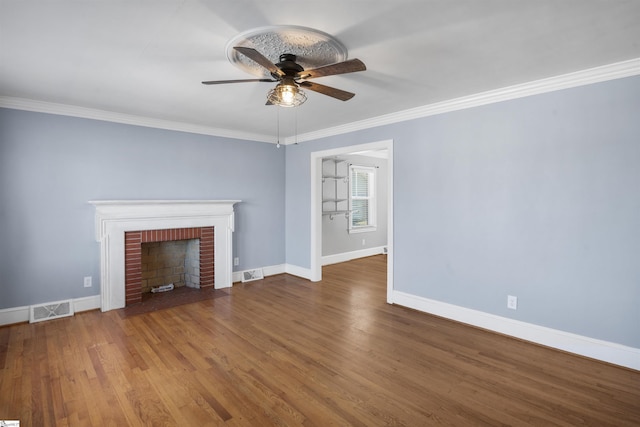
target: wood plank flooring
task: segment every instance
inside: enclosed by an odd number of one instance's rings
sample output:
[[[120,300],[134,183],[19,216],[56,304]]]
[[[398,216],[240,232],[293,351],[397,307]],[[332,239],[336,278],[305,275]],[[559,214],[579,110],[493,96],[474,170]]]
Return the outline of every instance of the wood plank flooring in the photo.
[[[224,295],[153,312],[84,312],[69,318],[0,328],[0,419],[20,419],[23,426],[294,426],[557,425],[640,426],[640,373],[546,348],[385,303],[385,255],[324,267],[322,282],[314,283],[287,275],[272,276],[263,280],[236,285]]]

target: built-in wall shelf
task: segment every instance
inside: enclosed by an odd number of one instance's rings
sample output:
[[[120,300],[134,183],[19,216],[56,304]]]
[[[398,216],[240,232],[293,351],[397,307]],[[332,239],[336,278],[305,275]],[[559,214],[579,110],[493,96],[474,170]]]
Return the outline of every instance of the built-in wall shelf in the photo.
[[[331,157],[322,159],[322,214],[332,220],[339,216],[343,216],[348,219],[350,214],[349,207],[349,193],[350,189],[349,182],[349,165],[345,159]]]
[[[332,220],[337,216],[344,215],[346,219],[347,218],[349,217],[350,211],[348,210],[345,210],[341,211],[323,211],[323,215],[328,216],[329,216],[330,220]]]

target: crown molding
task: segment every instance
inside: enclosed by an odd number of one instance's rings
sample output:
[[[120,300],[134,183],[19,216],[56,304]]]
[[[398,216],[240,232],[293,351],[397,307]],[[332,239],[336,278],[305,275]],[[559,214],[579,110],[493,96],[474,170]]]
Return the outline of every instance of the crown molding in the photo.
[[[303,134],[285,139],[285,144],[314,140],[327,137],[371,128],[470,108],[535,95],[628,77],[640,75],[640,58],[624,61],[566,74],[479,93],[397,112],[389,114]]]
[[[77,106],[14,97],[0,96],[0,107],[35,112],[83,118],[132,125],[213,136],[273,143],[273,137],[269,136],[193,124],[114,112]]]
[[[480,106],[540,94],[622,78],[640,75],[640,58],[629,60],[548,78],[479,93],[384,115],[294,136],[283,138],[283,145],[287,145],[356,131]],[[250,133],[186,123],[113,112],[109,111],[14,97],[0,96],[0,107],[98,120],[154,128],[213,136],[273,143],[273,136]]]

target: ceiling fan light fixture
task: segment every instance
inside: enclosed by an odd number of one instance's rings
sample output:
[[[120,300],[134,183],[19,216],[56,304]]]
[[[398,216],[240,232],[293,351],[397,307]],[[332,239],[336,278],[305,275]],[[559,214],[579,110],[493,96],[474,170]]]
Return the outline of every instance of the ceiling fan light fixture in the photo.
[[[295,107],[303,104],[307,98],[305,93],[298,86],[294,81],[283,81],[270,90],[267,96],[268,103],[284,107]]]
[[[343,101],[350,99],[356,94],[309,81],[316,78],[356,72],[366,70],[365,64],[357,58],[346,60],[346,48],[329,35],[302,27],[286,28],[293,33],[306,33],[305,37],[299,34],[295,37],[285,37],[281,34],[275,35],[274,28],[266,27],[234,39],[227,45],[227,54],[230,62],[243,68],[249,63],[265,78],[203,81],[204,85],[213,85],[229,83],[260,82],[278,82],[275,88],[268,92],[266,105],[275,105],[285,107],[296,107],[302,105],[308,97],[300,87]],[[318,59],[332,52],[338,54],[342,57],[338,62]],[[324,42],[307,37],[309,32],[316,33]],[[265,38],[261,36],[266,31],[281,41],[277,43],[271,37]],[[280,52],[279,62],[275,62],[276,52]],[[284,31],[285,27],[277,27],[278,31]],[[259,50],[251,46],[260,46]],[[270,50],[264,48],[271,46]]]

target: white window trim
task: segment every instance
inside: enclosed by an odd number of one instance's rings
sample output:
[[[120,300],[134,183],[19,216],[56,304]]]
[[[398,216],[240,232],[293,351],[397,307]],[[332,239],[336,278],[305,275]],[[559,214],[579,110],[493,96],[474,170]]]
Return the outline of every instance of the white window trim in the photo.
[[[369,198],[369,220],[370,224],[365,226],[352,226],[352,219],[350,216],[348,223],[348,234],[373,232],[377,231],[377,168],[369,166],[362,166],[350,164],[348,173],[351,182],[353,169],[366,171],[373,174],[373,182],[371,191],[374,195]],[[352,211],[352,202],[351,183],[349,181],[349,210]]]
[[[373,232],[377,231],[377,226],[373,225],[375,226],[367,225],[369,226],[357,226],[355,227],[351,226],[349,230],[348,229],[349,234],[355,234],[360,233]]]

